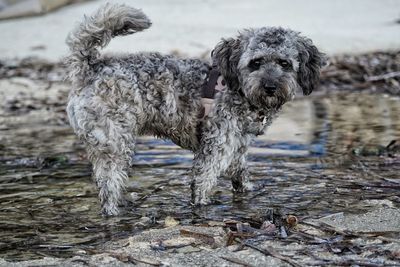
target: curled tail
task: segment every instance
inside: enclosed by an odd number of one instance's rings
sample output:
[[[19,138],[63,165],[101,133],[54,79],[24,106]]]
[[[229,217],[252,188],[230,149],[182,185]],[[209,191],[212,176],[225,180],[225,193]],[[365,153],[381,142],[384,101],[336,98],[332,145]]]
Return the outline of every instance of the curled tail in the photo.
[[[73,31],[68,35],[66,42],[70,49],[71,54],[66,58],[69,69],[69,78],[74,82],[82,83],[86,77],[91,77],[92,70],[91,66],[97,62],[99,57],[99,49],[104,47],[110,42],[113,37],[126,35],[138,32],[151,27],[151,22],[142,11],[125,5],[115,4],[106,4],[95,12],[91,17],[85,17],[84,21]]]

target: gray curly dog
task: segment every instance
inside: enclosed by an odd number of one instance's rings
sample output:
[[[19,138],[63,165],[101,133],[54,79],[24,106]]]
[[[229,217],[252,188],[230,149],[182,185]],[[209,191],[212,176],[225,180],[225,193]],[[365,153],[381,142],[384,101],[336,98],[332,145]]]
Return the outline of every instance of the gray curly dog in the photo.
[[[123,200],[124,187],[127,179],[127,170],[132,160],[136,136],[150,134],[163,138],[168,138],[178,145],[194,152],[194,163],[192,169],[192,201],[195,205],[208,203],[210,192],[220,176],[231,177],[234,192],[242,192],[249,188],[246,160],[247,149],[252,138],[263,133],[286,101],[293,99],[296,90],[301,89],[307,96],[318,83],[321,68],[325,63],[324,55],[312,44],[311,40],[294,31],[277,27],[268,27],[244,30],[234,38],[223,39],[214,49],[212,55],[213,65],[226,80],[226,90],[215,92],[213,108],[200,120],[198,115],[205,110],[202,103],[202,89],[208,82],[211,70],[211,65],[198,59],[184,59],[157,53],[143,53],[119,55],[100,55],[99,49],[105,47],[113,37],[135,33],[150,27],[151,22],[142,11],[128,6],[108,4],[99,9],[93,16],[87,17],[66,39],[71,52],[66,59],[73,88],[70,94],[67,111],[71,126],[87,148],[88,156],[93,165],[93,175],[97,183],[103,214],[116,215]]]

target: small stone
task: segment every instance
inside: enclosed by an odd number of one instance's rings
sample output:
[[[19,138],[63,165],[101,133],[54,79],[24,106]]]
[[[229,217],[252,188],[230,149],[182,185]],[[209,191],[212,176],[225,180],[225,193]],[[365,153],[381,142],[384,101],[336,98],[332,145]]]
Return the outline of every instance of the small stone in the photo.
[[[225,226],[225,223],[217,221],[211,221],[207,222],[208,226],[213,227],[219,227],[217,226],[221,227]]]
[[[134,202],[138,200],[140,198],[139,194],[135,192],[132,192],[128,195],[130,196],[130,200]]]
[[[269,233],[272,233],[276,231],[276,225],[271,222],[267,220],[268,221],[264,221],[261,227],[260,228],[260,229],[265,231]]]
[[[288,225],[288,227],[292,228],[296,226],[298,224],[298,220],[296,216],[292,215],[288,215],[286,219],[286,221]]]
[[[195,243],[197,241],[193,238],[185,237],[180,237],[176,238],[170,239],[163,241],[163,245],[167,248],[176,247],[181,247],[190,245]]]
[[[284,226],[281,226],[280,229],[280,234],[282,238],[287,238],[288,236],[286,230]]]
[[[175,220],[173,217],[169,216],[167,216],[164,221],[165,227],[171,227],[179,225],[179,221]]]
[[[393,251],[392,250],[391,255],[394,259],[400,259],[400,250],[395,250],[397,251]]]

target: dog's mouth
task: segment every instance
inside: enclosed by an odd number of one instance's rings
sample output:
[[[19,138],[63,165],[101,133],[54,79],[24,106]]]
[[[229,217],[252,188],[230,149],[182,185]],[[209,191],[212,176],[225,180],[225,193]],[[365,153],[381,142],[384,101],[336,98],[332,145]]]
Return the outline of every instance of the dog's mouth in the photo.
[[[266,89],[264,88],[260,89],[262,95],[267,98],[280,98],[284,99],[286,94],[286,93],[284,89],[285,88],[275,87],[274,88],[270,88]]]
[[[264,93],[269,97],[274,97],[276,92],[275,91],[271,92],[272,91],[268,91]]]
[[[275,109],[280,107],[287,101],[291,100],[291,84],[283,83],[278,81],[274,82],[270,81],[269,83],[262,82],[254,82],[254,80],[249,79],[247,84],[245,84],[244,90],[246,98],[252,105],[257,107],[261,110],[262,109]],[[246,89],[246,85],[251,85]]]
[[[277,86],[273,88],[260,88],[259,100],[258,100],[262,107],[273,108],[278,108],[291,99],[290,97],[290,93],[285,86]]]
[[[261,110],[265,109],[276,108],[282,105],[285,101],[284,93],[283,93],[278,89],[265,91],[264,88],[259,88],[257,89],[253,88],[256,89],[252,91],[252,93],[247,95],[248,100],[252,105],[257,107]]]

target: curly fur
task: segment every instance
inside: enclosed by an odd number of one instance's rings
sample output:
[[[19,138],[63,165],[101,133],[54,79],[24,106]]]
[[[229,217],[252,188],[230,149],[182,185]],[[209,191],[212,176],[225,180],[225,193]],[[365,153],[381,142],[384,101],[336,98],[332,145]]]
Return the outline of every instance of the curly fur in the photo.
[[[127,177],[127,171],[134,151],[136,135],[150,134],[163,138],[168,138],[181,147],[192,150],[195,156],[192,171],[192,199],[195,204],[205,204],[209,202],[208,196],[219,176],[226,175],[231,177],[234,191],[242,192],[249,187],[246,160],[247,147],[253,137],[264,132],[284,103],[292,99],[297,88],[301,88],[305,94],[311,93],[318,80],[320,67],[324,64],[323,56],[309,40],[290,30],[279,28],[246,29],[235,38],[223,40],[215,47],[212,58],[227,81],[228,89],[223,93],[217,93],[213,110],[203,120],[200,126],[197,118],[201,108],[201,88],[207,82],[210,65],[198,59],[183,59],[157,53],[142,53],[122,55],[100,55],[98,49],[107,45],[112,37],[142,31],[150,26],[151,22],[140,10],[123,5],[107,5],[100,8],[92,17],[86,18],[66,39],[72,53],[66,58],[73,89],[70,94],[67,111],[71,125],[78,136],[86,144],[89,158],[93,165],[93,175],[97,183],[103,214],[117,215]],[[279,65],[283,58],[291,67]],[[257,58],[260,63],[254,70],[254,62]]]

